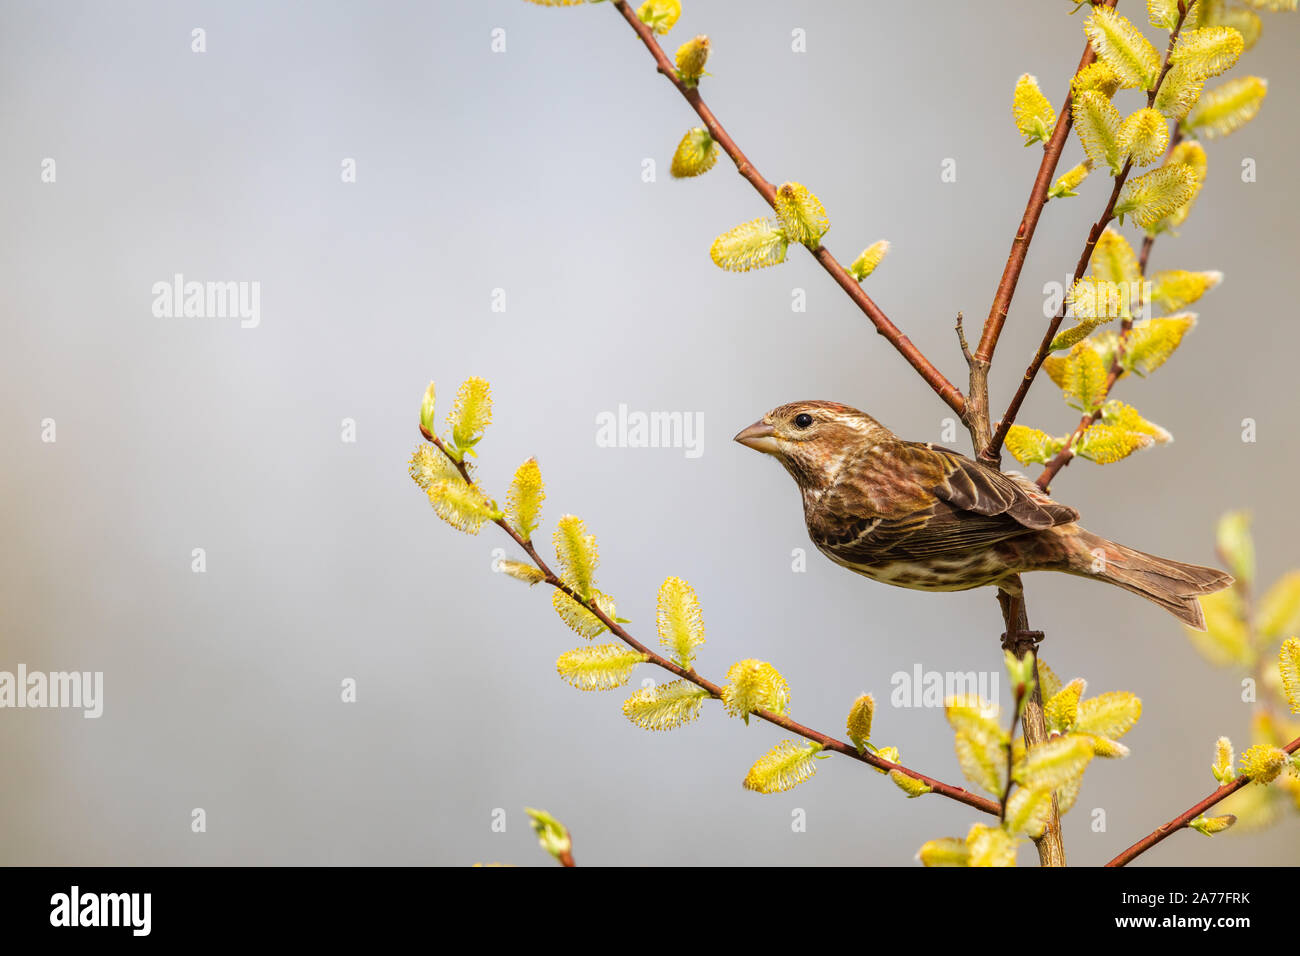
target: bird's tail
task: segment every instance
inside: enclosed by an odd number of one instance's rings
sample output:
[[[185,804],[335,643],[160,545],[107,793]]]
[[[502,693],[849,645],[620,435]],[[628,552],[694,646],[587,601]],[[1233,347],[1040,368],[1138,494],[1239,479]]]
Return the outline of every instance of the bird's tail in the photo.
[[[1074,572],[1093,576],[1143,597],[1167,610],[1186,624],[1198,630],[1206,630],[1206,625],[1198,596],[1215,592],[1230,586],[1234,581],[1232,576],[1221,570],[1169,560],[1138,551],[1080,529],[1075,537],[1076,549],[1072,565],[1086,563],[1086,567],[1071,567]]]

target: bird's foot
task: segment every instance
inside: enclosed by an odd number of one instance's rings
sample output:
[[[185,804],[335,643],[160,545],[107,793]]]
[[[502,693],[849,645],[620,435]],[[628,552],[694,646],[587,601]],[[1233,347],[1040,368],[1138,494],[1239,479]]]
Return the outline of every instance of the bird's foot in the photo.
[[[1045,637],[1045,632],[1034,630],[1020,630],[1013,634],[1004,632],[1001,636],[1003,650],[1018,650],[1025,649],[1029,646],[1036,647]]]

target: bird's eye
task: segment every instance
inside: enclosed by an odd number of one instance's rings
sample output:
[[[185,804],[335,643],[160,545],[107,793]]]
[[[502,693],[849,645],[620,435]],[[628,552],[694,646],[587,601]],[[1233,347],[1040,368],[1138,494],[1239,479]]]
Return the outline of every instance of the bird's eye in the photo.
[[[807,428],[812,424],[813,420],[812,416],[807,413],[801,413],[795,417],[794,422],[795,426],[801,429]]]

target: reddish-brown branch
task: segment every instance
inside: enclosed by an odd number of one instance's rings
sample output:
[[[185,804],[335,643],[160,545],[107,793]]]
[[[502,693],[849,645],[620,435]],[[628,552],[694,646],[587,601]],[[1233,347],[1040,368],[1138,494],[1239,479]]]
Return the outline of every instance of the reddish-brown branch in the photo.
[[[1048,462],[1035,483],[1046,492],[1057,474],[1072,461],[1075,455],[1074,449],[1083,433],[1101,417],[1100,410],[1083,416],[1064,447]],[[1132,319],[1130,315],[1123,319],[1116,353],[1112,361],[1102,393],[1103,400],[1109,397],[1111,391],[1123,372],[1122,361],[1129,333],[1132,327]],[[1149,234],[1144,237],[1138,261],[1138,274],[1145,279],[1156,235]],[[1171,139],[1166,155],[1166,160],[1183,138],[1181,128],[1177,128]]]
[[[1244,776],[1221,787],[1193,806],[1143,838],[1118,855],[1105,865],[1109,867],[1120,867],[1124,866],[1140,855],[1179,830],[1187,827],[1191,822],[1221,801],[1250,783]],[[1295,754],[1300,747],[1300,738],[1296,738],[1283,748],[1289,754]]]
[[[1146,265],[1149,259],[1154,243],[1155,239],[1154,235],[1149,234],[1144,237],[1139,256],[1139,272],[1145,275],[1146,271]]]
[[[1027,655],[1034,655],[1035,671],[1034,687],[1025,703],[1022,714],[1022,735],[1027,749],[1042,745],[1048,740],[1048,735],[1038,670],[1036,644],[1044,635],[1030,630],[1021,580],[1018,575],[1005,582],[1011,590],[999,589],[997,596],[1002,612],[1006,629],[1003,635],[1003,648],[1012,650],[1022,661]],[[1057,800],[1053,794],[1051,808],[1042,834],[1034,840],[1042,867],[1065,867],[1066,861]]]
[[[1002,444],[1046,358],[1067,310],[1063,300],[995,433],[988,442],[987,373],[1072,123],[1072,94],[1068,94],[1049,140],[975,354],[961,341],[971,371],[972,393],[969,400],[939,372],[894,324],[823,245],[810,251],[881,333],[971,429],[979,456],[996,465]],[[776,189],[758,172],[703,101],[697,89],[684,84],[651,31],[623,0],[613,2],[654,58],[658,69],[678,90],[702,120],[706,129],[769,206],[775,206]],[[760,711],[755,716],[830,749],[884,770],[900,769],[950,798],[997,816],[1005,811],[1003,806],[894,764],[798,724],[781,715]],[[584,601],[547,567],[530,543],[524,540],[503,520],[495,521],[524,549],[548,582],[588,609],[614,634],[654,664],[702,688],[713,697],[721,697],[721,688],[644,647],[592,602]],[[1099,237],[1114,217],[1114,208],[1133,165],[1127,161],[1115,180],[1103,213],[1091,228],[1074,272],[1074,284],[1084,276]],[[1243,785],[1240,781],[1221,790],[1117,857],[1110,865],[1122,865]],[[1098,415],[1085,416],[1065,448],[1040,479],[1043,485],[1068,462],[1072,445]],[[1038,841],[1044,864],[1065,864],[1058,831]],[[1027,627],[1022,601],[1004,605],[1008,618],[1008,632]],[[1027,712],[1025,724],[1026,743],[1043,733]],[[1171,64],[1168,52],[1160,76],[1147,97],[1150,106]],[[1141,263],[1144,274],[1153,241],[1149,236],[1142,246]],[[1093,51],[1087,47],[1075,72],[1094,61]],[[1168,44],[1171,53],[1185,14],[1184,7]],[[1107,393],[1120,372],[1116,361],[1107,380]],[[1093,0],[1093,5],[1114,7],[1117,0]],[[435,436],[425,432],[425,437],[444,448]],[[466,480],[471,480],[463,466],[456,462]],[[1300,739],[1288,747],[1293,753]]]
[[[1063,296],[1062,304],[1053,318],[1041,343],[995,432],[984,457],[996,462],[1007,433],[1014,422],[1024,400],[1050,350],[1050,345],[1065,316],[1067,305]],[[1114,216],[1114,206],[1132,167],[1132,161],[1128,160],[1119,174],[1115,177],[1112,191],[1102,216],[1091,228],[1082,254],[1074,272],[1072,285],[1078,282],[1085,274],[1098,238]],[[1153,105],[1161,85],[1172,65],[1172,56],[1186,13],[1186,6],[1180,8],[1179,19],[1170,34],[1167,50],[1160,74],[1147,95],[1149,107]],[[1144,251],[1149,255],[1150,247],[1144,244]]]
[[[1151,254],[1156,236],[1153,234],[1149,234],[1144,237],[1139,256],[1139,273],[1145,277],[1147,273],[1149,259]],[[1176,147],[1183,141],[1183,131],[1180,123],[1176,125],[1164,158],[1166,163]]]
[[[1024,702],[1025,687],[1021,685],[1014,689],[1012,716],[1007,736],[1005,769],[1006,779],[1000,801],[1000,820],[1005,824],[1007,807],[1014,782],[1014,749],[1012,744]]]
[[[994,816],[1001,814],[999,804],[991,800],[884,759],[868,751],[861,753],[852,745],[800,724],[783,715],[757,709],[753,715],[792,733],[821,745],[822,749],[847,756],[885,772],[898,770],[925,783],[934,792]],[[493,521],[518,544],[544,576],[543,582],[564,593],[598,618],[607,629],[627,645],[646,657],[646,661],[698,686],[715,699],[721,699],[722,687],[690,669],[686,669],[653,651],[635,638],[593,602],[584,599],[556,575],[538,553],[531,541],[525,540],[503,517]],[[441,439],[421,426],[421,434],[452,461],[467,484],[475,484],[466,466],[451,454]]]
[[[826,272],[830,274],[875,327],[912,366],[947,405],[964,418],[966,411],[966,400],[960,390],[944,376],[894,324],[831,253],[823,245],[813,250],[813,255]],[[625,0],[617,0],[614,4],[640,38],[655,60],[658,69],[677,89],[698,115],[711,136],[734,163],[738,171],[771,206],[775,205],[776,191],[774,186],[762,176],[737,145],[701,98],[698,88],[689,87],[678,78],[676,70],[649,27],[643,23]]]
[[[991,362],[1024,266],[1029,248],[1048,196],[1060,158],[1072,127],[1072,88],[1067,94],[1051,137],[1044,146],[1043,155],[1025,211],[1015,237],[975,354],[976,360],[987,364]],[[1085,50],[1072,77],[1095,61],[1096,55],[1089,43],[1085,43]],[[1099,6],[1114,7],[1117,0],[1104,0]]]
[[[1007,433],[1012,425],[1029,390],[1051,350],[1051,344],[1064,319],[1068,307],[1064,295],[1061,304],[1050,322],[1041,342],[993,436],[987,453],[996,461]],[[1074,270],[1071,287],[1084,276],[1099,237],[1114,217],[1114,208],[1132,165],[1130,160],[1114,179],[1113,187],[1103,213],[1090,230],[1083,250]]]
[[[1064,447],[1049,461],[1036,481],[1037,485],[1046,492],[1056,474],[1070,462],[1075,455],[1075,447],[1085,431],[1101,418],[1101,411],[1097,410],[1082,417],[1075,430],[1068,439]],[[1108,373],[1102,392],[1103,401],[1107,397],[1121,373],[1120,361],[1118,354]],[[1119,348],[1123,349],[1123,336]]]

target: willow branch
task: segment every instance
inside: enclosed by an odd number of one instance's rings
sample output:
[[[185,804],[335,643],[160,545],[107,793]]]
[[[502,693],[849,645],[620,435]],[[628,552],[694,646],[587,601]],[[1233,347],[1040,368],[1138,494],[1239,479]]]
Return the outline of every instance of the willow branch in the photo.
[[[1014,782],[1013,772],[1014,766],[1014,749],[1011,742],[1014,737],[1023,706],[1025,689],[1022,685],[1018,685],[1014,694],[1012,716],[1007,738],[1005,767],[1006,773],[1006,781],[1000,800],[1001,813],[1000,820],[1005,824],[1007,808]]]
[[[1085,50],[1071,79],[1071,84],[1050,139],[1044,144],[1043,155],[1020,225],[1014,238],[994,299],[971,364],[972,380],[967,402],[976,402],[976,391],[982,387],[983,409],[982,434],[976,443],[981,456],[990,449],[987,415],[987,372],[1008,314],[1037,225],[1048,200],[1048,194],[1073,123],[1073,76],[1095,61],[1096,55],[1090,43],[1085,42]],[[977,384],[974,377],[976,364],[981,366],[984,373]],[[1115,7],[1117,0],[1104,0],[1094,6]],[[984,458],[990,464],[998,463],[995,454],[992,459]]]
[[[1252,782],[1246,777],[1240,777],[1234,781],[1221,787],[1193,806],[1135,843],[1106,864],[1107,867],[1120,867],[1124,866],[1177,831],[1188,827],[1191,822],[1221,801]],[[1296,738],[1283,748],[1289,754],[1295,754],[1300,747],[1300,738]]]
[[[1068,307],[1064,295],[1061,304],[1049,324],[1046,332],[990,442],[988,454],[996,459],[1007,434],[1017,415],[1029,390],[1051,350],[1051,344],[1063,321]],[[1112,191],[1102,214],[1090,230],[1082,252],[1074,271],[1071,285],[1076,284],[1085,274],[1097,241],[1114,217],[1114,206],[1131,169],[1131,159],[1114,179]]]
[[[1048,490],[1053,479],[1075,456],[1075,448],[1085,431],[1101,418],[1101,410],[1082,415],[1080,421],[1062,449],[1047,463],[1043,471],[1036,480],[1038,487],[1044,491]],[[1121,357],[1131,322],[1126,318],[1115,356],[1102,390],[1102,402],[1107,399],[1122,370],[1120,366]]]
[[[1021,659],[1030,654],[1034,655],[1034,687],[1025,703],[1021,720],[1023,737],[1027,750],[1046,743],[1048,736],[1041,692],[1041,683],[1038,677],[1036,643],[1044,637],[1042,633],[1029,630],[1021,580],[1017,574],[1009,584],[1015,592],[999,589],[998,596],[1006,627],[1003,637],[1004,647],[1011,649]],[[1050,812],[1042,834],[1034,840],[1042,867],[1065,867],[1066,861],[1057,798],[1053,793]]]
[[[529,540],[525,540],[503,517],[493,520],[528,556],[543,575],[543,582],[562,592],[597,618],[609,631],[634,650],[645,656],[646,661],[703,689],[712,698],[721,700],[721,686],[655,652],[636,639],[594,602],[586,600],[554,573]],[[823,750],[830,751],[852,758],[887,773],[896,770],[925,783],[933,792],[994,816],[1000,815],[1000,807],[996,802],[913,770],[903,765],[886,760],[870,752],[861,753],[852,745],[800,724],[783,715],[764,710],[754,710],[753,715],[784,730],[819,744]],[[421,426],[421,435],[437,447],[456,467],[464,481],[470,486],[476,486],[465,464],[450,453],[441,439]]]
[[[987,455],[996,461],[1005,438],[1044,362],[1051,350],[1050,346],[1065,316],[1068,307],[1064,295],[1061,305],[1052,319],[1036,353],[999,424],[987,449]],[[1101,216],[1090,230],[1081,255],[1074,270],[1072,285],[1077,283],[1085,274],[1098,239],[1114,217],[1114,206],[1132,168],[1132,160],[1128,159],[1119,174],[1115,176],[1112,191]],[[1186,7],[1180,7],[1179,19],[1170,34],[1169,43],[1160,74],[1147,95],[1148,107],[1152,106],[1172,63],[1171,57],[1186,14]]]
[[[1244,777],[1240,777],[1232,782],[1221,787],[1209,796],[1134,844],[1106,865],[1116,867],[1124,866],[1139,855],[1179,830],[1185,828],[1199,816],[1250,782]],[[1248,624],[1248,641],[1252,646],[1258,641],[1254,625],[1253,595],[1249,584],[1240,577],[1233,585],[1242,603],[1243,618]],[[1282,748],[1293,755],[1300,747],[1300,737]],[[1255,676],[1257,683],[1263,681],[1258,662]],[[1271,709],[1270,700],[1266,697],[1263,702],[1266,710]]]
[[[966,414],[966,401],[960,390],[947,379],[894,324],[825,246],[811,250],[813,256],[840,286],[877,329],[912,366],[943,401],[964,419]],[[695,111],[714,140],[732,160],[741,176],[746,179],[770,206],[775,207],[776,189],[758,171],[737,145],[702,99],[698,89],[689,87],[680,80],[674,67],[648,26],[642,22],[625,0],[617,0],[613,5],[624,17],[654,58],[658,71],[668,79]]]
[[[1073,122],[1073,76],[1096,60],[1089,42],[1071,78],[1071,87],[1047,144],[976,351],[970,352],[958,312],[956,332],[970,374],[965,419],[977,458],[990,467],[998,468],[1005,430],[993,437],[989,423],[988,370]],[[999,590],[1005,624],[1004,641],[1022,658],[1026,653],[1035,653],[1035,676],[1037,675],[1037,662],[1022,591],[1015,595]],[[1043,835],[1035,841],[1042,866],[1065,866],[1064,845],[1055,795]],[[1023,735],[1027,747],[1045,743],[1046,727],[1038,681],[1023,710]],[[1010,773],[1001,804],[1004,817],[1010,790]],[[1093,4],[1114,8],[1116,0],[1104,0]]]
[[[1052,480],[1075,456],[1074,449],[1085,431],[1100,419],[1102,413],[1098,410],[1084,415],[1063,448],[1047,463],[1043,471],[1036,480],[1036,484],[1046,492]],[[1122,363],[1128,338],[1134,324],[1131,315],[1126,315],[1122,321],[1117,347],[1102,390],[1102,401],[1108,399],[1112,389],[1123,372]],[[1138,261],[1139,276],[1145,278],[1156,235],[1150,234],[1144,237]],[[1166,154],[1166,160],[1182,140],[1182,129],[1177,127]]]

